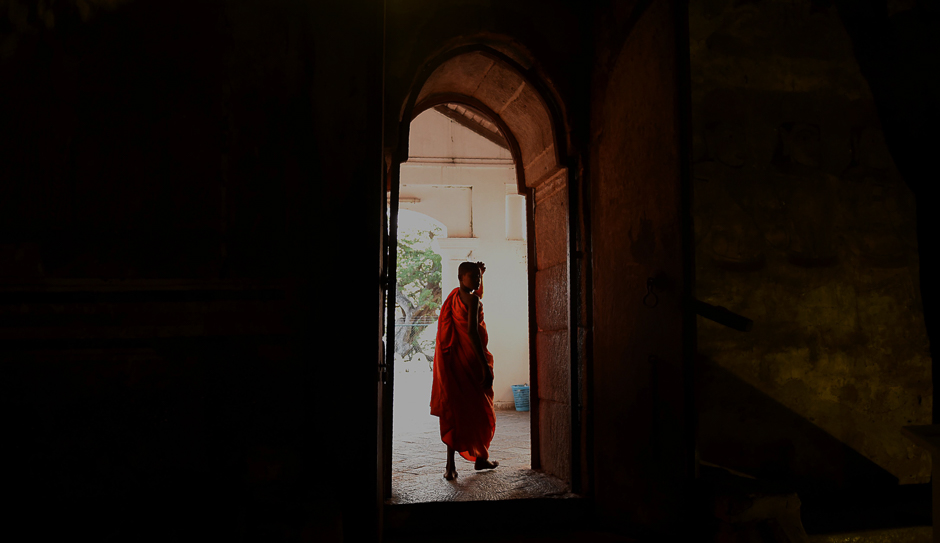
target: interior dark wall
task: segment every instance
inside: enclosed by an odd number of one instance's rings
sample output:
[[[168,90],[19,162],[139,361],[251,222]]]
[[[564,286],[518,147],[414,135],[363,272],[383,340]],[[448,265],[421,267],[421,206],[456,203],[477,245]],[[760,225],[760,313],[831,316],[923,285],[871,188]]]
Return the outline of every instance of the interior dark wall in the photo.
[[[778,2],[769,0],[757,3],[703,2],[690,9],[694,153],[697,290],[700,298],[755,319],[754,330],[745,334],[701,319],[699,339],[703,375],[729,378],[703,378],[700,388],[700,458],[769,479],[790,482],[804,493],[841,489],[845,492],[927,482],[930,474],[930,455],[900,435],[902,425],[930,423],[932,406],[931,361],[918,273],[920,253],[912,184],[924,182],[919,175],[908,184],[892,158],[876,103],[836,8],[815,2]],[[791,432],[795,424],[820,430]]]
[[[824,8],[834,5],[851,41],[853,50],[861,72],[868,84],[884,130],[886,143],[905,182],[915,196],[917,207],[917,233],[921,244],[919,270],[921,295],[927,334],[931,342],[933,386],[940,382],[938,347],[940,343],[940,324],[937,317],[940,297],[932,279],[938,272],[940,264],[931,240],[938,226],[937,214],[933,212],[935,190],[932,181],[932,151],[940,142],[940,137],[933,128],[940,118],[940,58],[936,54],[940,25],[940,5],[934,0],[867,0],[856,2],[818,0],[814,3]],[[940,406],[933,404],[933,422],[937,423]]]
[[[362,401],[342,403],[348,382],[375,383],[375,344],[325,342],[322,334],[354,320],[361,306],[376,305],[375,291],[353,287],[375,282],[382,198],[378,185],[371,198],[355,184],[381,176],[381,2],[360,2],[324,8],[305,2],[5,2],[0,17],[0,118],[0,161],[2,168],[0,230],[4,463],[10,469],[5,487],[14,500],[5,531],[45,539],[65,535],[110,540],[319,540],[370,532],[376,497],[353,490],[374,484],[374,449],[360,446],[375,436],[375,409]],[[342,274],[350,283],[343,300],[333,299],[339,266],[359,263],[341,257],[352,239],[363,248],[363,267]],[[344,505],[364,512],[356,523],[341,524]],[[345,237],[324,234],[338,224],[346,225]],[[369,209],[352,220],[338,210]]]

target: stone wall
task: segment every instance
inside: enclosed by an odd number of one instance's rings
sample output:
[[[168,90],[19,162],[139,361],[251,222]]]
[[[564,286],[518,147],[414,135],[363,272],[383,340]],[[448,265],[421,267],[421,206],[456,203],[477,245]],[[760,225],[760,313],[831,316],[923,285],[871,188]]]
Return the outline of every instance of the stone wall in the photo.
[[[918,251],[913,196],[893,164],[881,132],[872,97],[854,59],[851,44],[835,10],[807,0],[746,2],[715,0],[690,4],[697,297],[754,319],[754,330],[744,334],[699,318],[700,458],[756,475],[816,487],[843,488],[866,485],[927,482],[930,472],[930,456],[900,435],[902,425],[930,423],[932,400],[930,359],[918,284]]]

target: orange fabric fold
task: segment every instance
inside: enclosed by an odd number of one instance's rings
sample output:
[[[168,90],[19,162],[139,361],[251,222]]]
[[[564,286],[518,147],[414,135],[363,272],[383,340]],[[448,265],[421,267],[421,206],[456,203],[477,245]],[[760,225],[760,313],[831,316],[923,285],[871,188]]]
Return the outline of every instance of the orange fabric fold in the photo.
[[[486,388],[482,384],[484,373],[470,339],[468,310],[458,295],[459,288],[455,288],[442,305],[438,322],[433,369],[433,381],[431,395],[431,414],[440,418],[441,440],[470,462],[480,458],[488,458],[488,449],[495,433],[496,422],[492,387]],[[479,316],[479,332],[485,350],[488,338],[481,305]],[[487,349],[486,356],[489,367],[493,369],[493,356]]]

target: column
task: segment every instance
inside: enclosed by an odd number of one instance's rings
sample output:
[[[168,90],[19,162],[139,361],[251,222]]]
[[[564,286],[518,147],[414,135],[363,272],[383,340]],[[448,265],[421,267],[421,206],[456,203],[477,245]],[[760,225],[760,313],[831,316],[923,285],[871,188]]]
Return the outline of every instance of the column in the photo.
[[[506,240],[526,240],[526,230],[525,195],[507,193],[505,196],[505,208]]]

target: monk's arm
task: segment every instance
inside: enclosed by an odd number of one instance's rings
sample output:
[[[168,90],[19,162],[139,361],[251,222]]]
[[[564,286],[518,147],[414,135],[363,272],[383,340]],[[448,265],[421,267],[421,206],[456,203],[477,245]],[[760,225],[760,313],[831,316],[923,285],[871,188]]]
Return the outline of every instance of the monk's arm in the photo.
[[[469,313],[468,318],[468,332],[475,351],[484,368],[484,372],[489,372],[489,368],[488,361],[485,355],[485,349],[482,342],[482,338],[479,333],[479,300],[475,298],[471,298],[470,306],[468,309]]]

